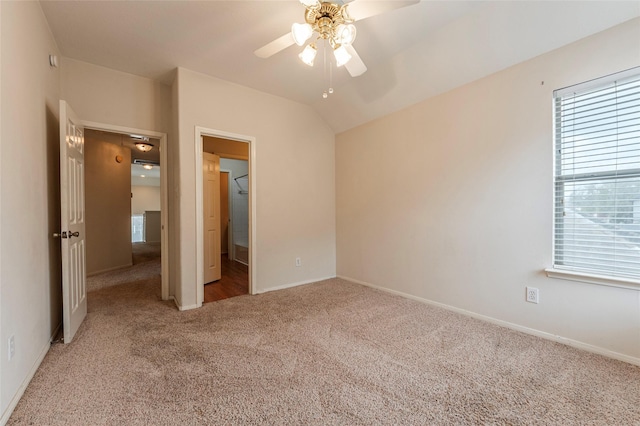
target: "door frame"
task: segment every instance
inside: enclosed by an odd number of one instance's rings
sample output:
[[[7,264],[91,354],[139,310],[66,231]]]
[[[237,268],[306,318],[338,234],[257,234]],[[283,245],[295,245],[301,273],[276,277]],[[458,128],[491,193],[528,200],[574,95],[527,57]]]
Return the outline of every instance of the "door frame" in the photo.
[[[203,182],[198,177],[202,176],[203,146],[203,136],[227,139],[249,144],[249,246],[249,277],[248,290],[251,295],[256,294],[257,274],[257,251],[256,244],[257,238],[256,227],[257,223],[256,202],[256,139],[252,137],[199,126],[195,126],[195,178],[196,248],[196,284],[197,306],[202,306],[204,299],[204,273],[203,269],[204,261],[203,212]]]
[[[168,171],[167,144],[167,134],[160,132],[101,123],[86,121],[81,121],[86,129],[90,129],[122,134],[132,134],[139,135],[160,140],[160,187],[161,209],[161,294],[162,300],[169,300],[169,241],[168,237],[169,233],[168,210],[168,187],[167,183]]]

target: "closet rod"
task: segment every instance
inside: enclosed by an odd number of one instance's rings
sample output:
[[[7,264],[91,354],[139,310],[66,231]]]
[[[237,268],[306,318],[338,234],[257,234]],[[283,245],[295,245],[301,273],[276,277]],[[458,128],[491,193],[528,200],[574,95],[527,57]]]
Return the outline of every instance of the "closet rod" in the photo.
[[[234,180],[238,181],[237,180],[248,176],[248,174],[247,174],[234,178]]]

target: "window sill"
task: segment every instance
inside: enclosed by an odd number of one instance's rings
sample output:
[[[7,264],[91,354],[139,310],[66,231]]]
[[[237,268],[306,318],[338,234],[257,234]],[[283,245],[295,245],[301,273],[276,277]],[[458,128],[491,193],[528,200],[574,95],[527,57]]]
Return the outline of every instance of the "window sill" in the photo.
[[[607,277],[603,276],[576,271],[551,268],[547,268],[545,271],[547,277],[582,282],[599,285],[621,288],[640,291],[640,281],[631,279]]]

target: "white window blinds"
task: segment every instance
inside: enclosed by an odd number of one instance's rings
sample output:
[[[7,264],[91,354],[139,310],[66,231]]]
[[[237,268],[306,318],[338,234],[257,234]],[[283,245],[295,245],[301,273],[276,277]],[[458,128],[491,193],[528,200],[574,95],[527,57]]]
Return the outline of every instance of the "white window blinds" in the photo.
[[[640,279],[640,67],[622,73],[555,91],[555,202],[554,268],[612,277]]]

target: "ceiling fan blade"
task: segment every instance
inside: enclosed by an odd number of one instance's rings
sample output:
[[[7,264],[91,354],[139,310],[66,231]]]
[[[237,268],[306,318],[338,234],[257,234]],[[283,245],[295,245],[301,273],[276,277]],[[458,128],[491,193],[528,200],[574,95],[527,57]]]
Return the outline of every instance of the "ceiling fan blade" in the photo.
[[[358,21],[393,10],[419,3],[420,0],[398,1],[373,1],[360,0],[349,3],[348,10],[349,16],[357,22]]]
[[[368,70],[367,68],[355,49],[352,45],[347,45],[349,46],[344,46],[352,58],[344,65],[345,67],[352,77],[356,77],[361,75]]]
[[[289,47],[295,43],[292,34],[289,32],[284,35],[276,39],[262,47],[254,51],[255,55],[261,58],[267,58]]]

